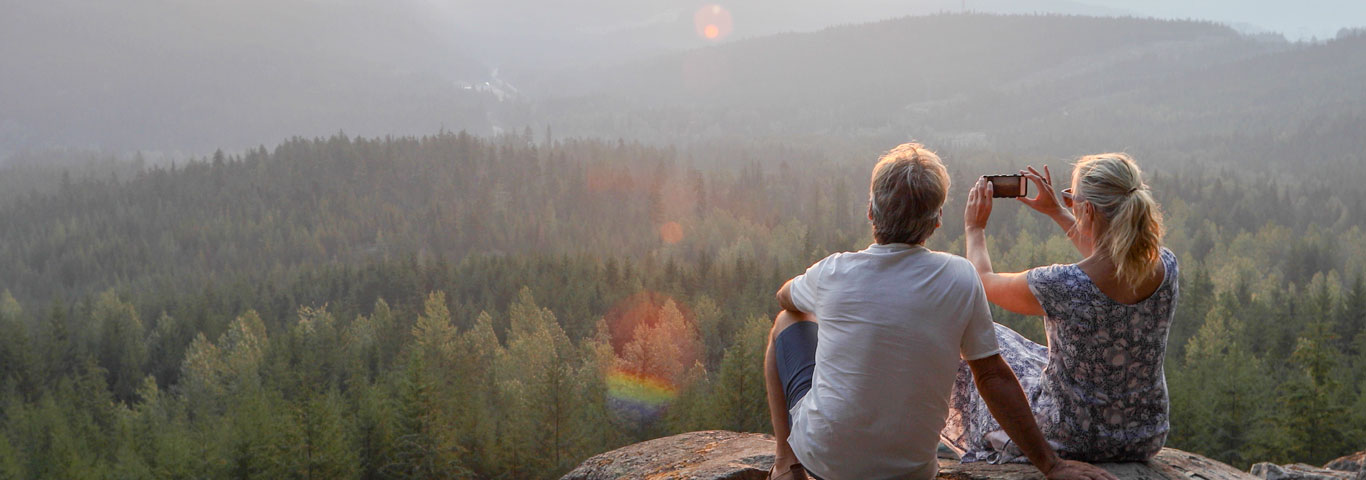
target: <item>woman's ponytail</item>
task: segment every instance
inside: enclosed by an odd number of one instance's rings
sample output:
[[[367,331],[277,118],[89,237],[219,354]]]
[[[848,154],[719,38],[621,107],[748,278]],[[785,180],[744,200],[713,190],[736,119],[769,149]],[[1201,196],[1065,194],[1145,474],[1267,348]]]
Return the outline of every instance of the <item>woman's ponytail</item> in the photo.
[[[1099,213],[1107,219],[1110,228],[1097,241],[1097,248],[1109,256],[1116,266],[1116,275],[1121,282],[1135,288],[1158,267],[1163,234],[1162,215],[1158,204],[1142,180],[1142,174],[1138,166],[1126,153],[1109,153],[1084,157],[1077,163],[1078,195],[1093,204]]]

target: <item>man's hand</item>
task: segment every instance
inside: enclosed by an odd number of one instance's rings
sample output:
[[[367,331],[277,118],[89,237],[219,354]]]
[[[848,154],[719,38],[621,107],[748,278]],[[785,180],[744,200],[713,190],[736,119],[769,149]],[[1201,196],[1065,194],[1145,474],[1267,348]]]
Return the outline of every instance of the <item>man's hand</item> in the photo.
[[[1048,480],[1120,480],[1115,475],[1103,469],[1087,463],[1069,460],[1061,460],[1052,466],[1049,471],[1045,472],[1045,475]]]

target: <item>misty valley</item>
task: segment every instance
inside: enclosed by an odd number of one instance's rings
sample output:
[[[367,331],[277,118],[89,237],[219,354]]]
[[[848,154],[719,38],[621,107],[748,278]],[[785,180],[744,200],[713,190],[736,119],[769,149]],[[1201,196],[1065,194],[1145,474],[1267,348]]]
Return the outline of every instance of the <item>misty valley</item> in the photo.
[[[825,256],[870,245],[868,176],[881,153],[914,140],[941,156],[952,180],[940,227],[925,244],[932,250],[965,254],[964,209],[977,177],[1047,166],[1061,178],[1082,155],[1123,150],[1145,165],[1145,181],[1165,214],[1165,245],[1180,259],[1180,296],[1164,354],[1171,427],[1167,445],[1246,469],[1258,462],[1321,464],[1366,447],[1366,32],[1352,29],[1317,43],[1244,33],[1214,22],[1055,15],[939,14],[763,36],[600,63],[509,69],[487,79],[472,65],[455,78],[366,68],[383,46],[355,46],[355,57],[319,59],[337,80],[282,89],[279,97],[203,94],[199,87],[236,85],[231,61],[207,68],[211,80],[175,79],[166,97],[133,97],[137,66],[113,65],[96,72],[117,95],[26,97],[17,86],[0,92],[0,112],[0,478],[558,478],[594,454],[672,434],[710,429],[772,433],[762,368],[779,287]],[[1012,199],[998,199],[985,235],[999,273],[1081,260],[1065,232]],[[1036,342],[1048,342],[1040,319],[992,306],[992,318]],[[410,61],[474,65],[461,51],[444,51]],[[0,82],[13,86],[42,84],[44,75],[28,71]],[[356,126],[319,134],[319,126],[354,120]],[[288,71],[288,54],[269,62]]]

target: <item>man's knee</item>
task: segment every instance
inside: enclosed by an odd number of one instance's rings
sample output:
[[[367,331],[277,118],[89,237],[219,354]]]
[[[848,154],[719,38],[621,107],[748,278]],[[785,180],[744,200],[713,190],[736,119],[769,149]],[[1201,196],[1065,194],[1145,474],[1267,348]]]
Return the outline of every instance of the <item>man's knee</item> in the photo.
[[[777,336],[788,327],[797,323],[807,321],[816,321],[815,317],[809,313],[799,312],[795,312],[783,310],[775,317],[773,326],[770,332],[770,341],[776,340]]]

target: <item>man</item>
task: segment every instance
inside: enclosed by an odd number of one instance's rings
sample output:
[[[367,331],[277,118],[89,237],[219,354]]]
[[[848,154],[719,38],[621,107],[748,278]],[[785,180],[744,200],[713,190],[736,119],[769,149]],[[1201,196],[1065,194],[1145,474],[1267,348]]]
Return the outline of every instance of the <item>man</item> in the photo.
[[[1061,460],[1042,436],[1014,374],[1000,357],[987,300],[973,266],[965,258],[926,249],[923,242],[939,227],[950,181],[941,160],[933,153],[914,143],[901,145],[884,155],[872,171],[869,212],[875,244],[862,251],[832,254],[782,286],[777,295],[783,310],[774,321],[765,358],[766,387],[777,446],[772,479],[807,479],[807,472],[825,480],[904,478],[923,480],[934,478],[938,469],[936,451],[960,359],[968,362],[981,395],[1005,431],[1049,479],[1117,480],[1112,474],[1088,464]]]

